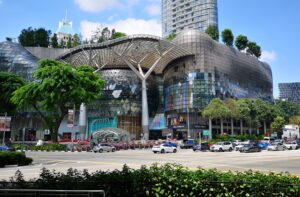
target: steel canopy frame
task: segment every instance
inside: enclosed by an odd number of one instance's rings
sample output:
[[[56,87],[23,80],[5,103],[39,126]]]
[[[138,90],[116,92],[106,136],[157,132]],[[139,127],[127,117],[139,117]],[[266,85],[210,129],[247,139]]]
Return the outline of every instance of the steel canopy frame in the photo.
[[[191,55],[194,55],[185,49],[173,43],[156,36],[142,35],[133,35],[131,36],[125,37],[101,43],[93,44],[81,45],[71,49],[67,52],[56,59],[58,59],[76,66],[87,64],[92,66],[96,69],[95,72],[98,72],[104,68],[113,68],[128,67],[142,80],[142,117],[143,139],[148,140],[149,138],[149,132],[148,128],[149,124],[149,119],[147,95],[146,79],[154,72],[158,74],[162,73],[163,69],[172,61],[178,58]]]

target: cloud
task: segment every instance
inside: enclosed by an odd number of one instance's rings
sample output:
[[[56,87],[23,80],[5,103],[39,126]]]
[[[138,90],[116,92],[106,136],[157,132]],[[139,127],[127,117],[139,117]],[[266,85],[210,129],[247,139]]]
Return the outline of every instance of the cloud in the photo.
[[[80,25],[81,33],[83,37],[84,41],[86,39],[90,39],[95,31],[97,30],[95,29],[102,27],[100,23],[96,22],[91,22],[86,20],[82,20],[84,21],[81,21]]]
[[[77,4],[80,8],[81,10],[89,12],[98,12],[109,9],[122,6],[121,5],[121,3],[117,0],[74,0],[75,4]]]
[[[126,33],[127,35],[140,34],[147,34],[152,35],[161,36],[161,25],[160,21],[153,19],[148,20],[140,19],[128,18],[128,19],[116,21],[116,22],[105,24],[106,23],[101,24],[98,22],[93,22],[85,20],[80,23],[81,34],[82,34],[84,39],[90,39],[93,33],[99,27],[103,28],[104,27],[108,27],[110,30],[114,28],[117,31]]]
[[[146,7],[146,10],[149,15],[154,16],[160,15],[161,11],[161,9],[159,5],[157,4],[151,4],[151,5]]]
[[[261,61],[270,62],[268,63],[275,61],[277,59],[277,55],[275,51],[262,51],[262,54],[260,58]]]
[[[88,12],[93,12],[95,13],[100,12],[104,10],[115,9],[115,8],[120,9],[120,8],[124,9],[128,9],[135,5],[140,1],[138,0],[125,0],[127,1],[121,0],[74,0],[75,4],[77,4],[80,8],[82,10]]]

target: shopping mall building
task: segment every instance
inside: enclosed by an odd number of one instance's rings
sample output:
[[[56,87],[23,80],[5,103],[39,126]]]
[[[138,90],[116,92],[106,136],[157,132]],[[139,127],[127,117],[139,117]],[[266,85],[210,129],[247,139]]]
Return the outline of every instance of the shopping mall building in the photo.
[[[51,49],[31,48],[26,49],[15,43],[4,42],[0,44],[0,70],[14,72],[22,75],[29,79],[32,74],[36,69],[36,60],[47,57],[56,59],[77,66],[85,64],[94,67],[96,72],[102,75],[106,82],[102,99],[87,107],[85,137],[102,129],[112,128],[126,130],[129,134],[131,139],[138,139],[142,136],[146,139],[154,139],[164,137],[171,134],[175,138],[181,139],[189,137],[195,138],[200,131],[208,129],[208,119],[201,117],[201,111],[213,98],[218,97],[224,100],[228,98],[260,98],[271,102],[273,93],[272,72],[269,65],[246,53],[241,52],[232,47],[228,47],[213,40],[207,34],[194,30],[180,32],[172,42],[158,37],[146,35],[134,35],[96,44],[83,45],[67,50],[44,52]],[[31,117],[25,114],[27,119],[18,116],[13,123],[12,130],[18,131],[22,127],[32,128],[37,138],[43,138],[45,127],[37,121],[38,117]],[[59,132],[63,138],[69,138],[72,132],[79,133],[79,127],[68,128],[65,120],[61,125]],[[214,124],[213,129],[213,135],[218,130],[218,124]],[[23,60],[23,64],[16,62],[17,55]],[[239,132],[239,125],[234,125],[235,133]],[[32,121],[25,121],[30,117]]]

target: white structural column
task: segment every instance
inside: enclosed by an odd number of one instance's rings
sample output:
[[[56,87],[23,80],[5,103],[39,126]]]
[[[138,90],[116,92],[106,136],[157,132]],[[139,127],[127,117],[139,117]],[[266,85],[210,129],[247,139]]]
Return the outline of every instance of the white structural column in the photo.
[[[144,135],[143,136],[144,139],[147,140],[149,139],[149,128],[148,130],[149,122],[149,118],[148,107],[147,94],[146,79],[143,79],[142,82],[142,127]]]
[[[87,112],[86,107],[84,103],[81,103],[80,107],[79,120],[79,124],[80,138],[82,141],[85,137],[87,139],[88,136],[86,136],[86,132],[87,120],[86,122],[87,116],[86,117]]]
[[[148,55],[148,54],[141,58],[138,62],[134,60],[127,56],[126,56],[129,51],[133,48],[134,45],[132,40],[132,43],[126,48],[122,54],[117,53],[114,49],[107,46],[111,51],[127,64],[132,71],[141,79],[142,83],[142,119],[143,139],[148,141],[149,137],[149,117],[148,108],[147,95],[147,91],[146,80],[157,66],[164,56],[168,54],[174,47],[170,47],[169,49],[165,51],[161,51],[156,48],[157,53],[158,57],[155,61],[151,66],[147,65],[145,66],[149,67],[148,71],[144,74],[143,69],[142,71],[141,63],[145,60]],[[138,65],[135,66],[130,62],[133,62]],[[159,40],[158,45],[160,45],[160,41]]]

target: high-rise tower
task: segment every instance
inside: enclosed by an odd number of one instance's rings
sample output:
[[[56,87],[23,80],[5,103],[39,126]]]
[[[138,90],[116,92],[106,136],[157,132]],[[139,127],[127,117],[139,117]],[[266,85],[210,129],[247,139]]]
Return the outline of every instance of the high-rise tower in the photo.
[[[162,30],[163,38],[173,33],[177,34],[182,31],[186,29],[197,29],[202,32],[206,30],[209,25],[215,25],[218,29],[218,19],[217,0],[162,0]]]

